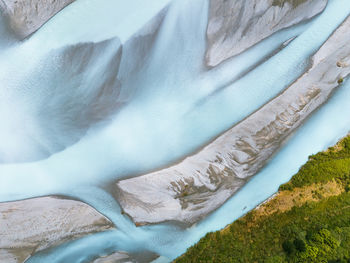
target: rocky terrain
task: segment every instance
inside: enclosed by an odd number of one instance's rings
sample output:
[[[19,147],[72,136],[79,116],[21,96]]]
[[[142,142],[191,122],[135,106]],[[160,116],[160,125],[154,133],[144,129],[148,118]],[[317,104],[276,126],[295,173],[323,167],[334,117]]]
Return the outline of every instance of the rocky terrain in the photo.
[[[328,0],[254,0],[250,1],[240,0],[235,1],[217,0],[210,0],[209,18],[207,32],[207,38],[208,44],[206,56],[206,62],[208,66],[215,66],[227,59],[238,54],[281,29],[288,27],[306,20],[320,13],[326,6]]]
[[[311,68],[281,94],[253,114],[231,129],[226,132],[195,155],[188,157],[178,164],[165,169],[138,177],[119,181],[116,185],[115,193],[124,211],[138,224],[151,223],[166,221],[179,221],[192,224],[220,206],[241,187],[245,184],[248,179],[258,171],[279,147],[284,140],[316,109],[321,105],[326,102],[332,92],[350,72],[350,48],[348,44],[350,37],[346,32],[350,29],[350,19],[347,19],[336,31],[314,56]]]
[[[42,197],[38,198],[6,203],[0,203],[0,262],[13,263],[22,263],[34,253],[50,247],[58,245],[66,241],[76,239],[92,233],[114,229],[113,224],[105,217],[89,206],[81,202],[57,197]]]
[[[65,7],[76,0],[44,0],[46,1],[38,0],[0,0],[0,8],[5,14],[8,18],[9,24],[12,29],[20,38],[24,38],[28,36],[36,31],[52,17]]]

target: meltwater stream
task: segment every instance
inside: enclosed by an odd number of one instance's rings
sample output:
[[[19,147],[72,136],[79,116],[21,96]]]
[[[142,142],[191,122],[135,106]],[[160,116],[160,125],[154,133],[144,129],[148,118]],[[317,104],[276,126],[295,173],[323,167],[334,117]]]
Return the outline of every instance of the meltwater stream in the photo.
[[[0,44],[0,116],[3,125],[0,130],[0,202],[51,194],[67,195],[85,201],[107,216],[115,223],[118,230],[92,235],[31,257],[27,262],[83,262],[116,251],[126,251],[131,253],[154,252],[162,256],[165,263],[179,255],[206,233],[223,227],[274,193],[280,184],[288,180],[309,155],[325,148],[347,133],[350,126],[349,83],[345,83],[336,93],[295,135],[266,167],[222,207],[206,219],[188,229],[166,224],[137,227],[125,216],[121,215],[119,206],[106,189],[118,179],[143,173],[169,165],[195,151],[273,98],[299,76],[309,64],[309,58],[350,13],[350,3],[346,0],[331,0],[322,15],[304,24],[281,31],[245,52],[213,69],[206,68],[203,63],[208,4],[208,0],[154,0],[145,2],[140,0],[78,0],[55,17],[29,39],[21,43],[15,42],[2,28]],[[154,33],[150,39],[142,29],[147,22]],[[271,57],[282,44],[297,35],[289,45]],[[137,44],[149,43],[137,49]]]

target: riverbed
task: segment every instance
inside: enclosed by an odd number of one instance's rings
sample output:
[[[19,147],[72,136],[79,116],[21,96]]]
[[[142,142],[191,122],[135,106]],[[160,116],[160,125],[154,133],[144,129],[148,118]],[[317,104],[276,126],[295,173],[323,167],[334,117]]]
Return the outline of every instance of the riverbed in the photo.
[[[93,235],[64,244],[52,250],[40,253],[30,258],[28,262],[87,262],[97,256],[117,251],[124,251],[134,254],[151,251],[161,255],[160,261],[168,262],[181,254],[208,232],[217,230],[241,216],[276,192],[279,185],[289,180],[310,155],[326,148],[348,133],[350,126],[349,112],[350,83],[345,81],[329,100],[295,132],[261,171],[233,197],[210,216],[189,228],[168,223],[141,227],[136,227],[126,215],[121,214],[120,207],[109,192],[109,185],[119,179],[131,177],[168,166],[199,150],[205,145],[275,97],[306,70],[310,63],[309,59],[350,13],[350,4],[345,0],[332,0],[321,15],[307,22],[279,32],[241,54],[212,69],[206,68],[202,59],[205,52],[205,36],[208,2],[204,0],[187,1],[183,0],[155,0],[150,4],[143,1],[103,0],[84,1],[80,0],[65,9],[29,39],[19,42],[2,32],[0,59],[0,82],[4,84],[0,90],[0,117],[3,121],[0,146],[0,202],[53,194],[66,195],[88,203],[112,220],[118,230]],[[115,50],[121,46],[124,52],[119,66],[116,99],[121,104],[100,118],[93,119],[87,124],[79,117],[81,112],[96,104],[85,104],[84,100],[91,100],[109,68],[111,57],[117,56]],[[72,78],[68,71],[77,69],[79,65],[62,63],[66,50],[85,43],[98,45],[93,65],[86,67],[84,72]],[[146,23],[151,23],[149,31],[157,30],[150,48],[143,58],[143,64],[132,70],[130,64],[139,59],[128,45],[132,39],[149,34],[149,32],[138,33]],[[98,103],[108,103],[108,95]],[[293,39],[286,47],[282,44]],[[140,7],[136,13],[134,6]]]

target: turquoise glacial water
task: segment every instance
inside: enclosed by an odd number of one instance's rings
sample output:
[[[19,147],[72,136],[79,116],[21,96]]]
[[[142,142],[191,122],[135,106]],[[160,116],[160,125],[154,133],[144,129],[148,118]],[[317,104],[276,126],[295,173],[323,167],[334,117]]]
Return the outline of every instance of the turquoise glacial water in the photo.
[[[107,216],[115,223],[117,230],[92,235],[37,254],[27,262],[87,262],[97,256],[119,251],[134,253],[150,251],[163,256],[159,261],[167,262],[178,256],[208,232],[220,229],[239,217],[276,192],[280,184],[286,182],[307,159],[308,155],[324,149],[349,132],[350,123],[349,112],[350,83],[346,82],[336,92],[286,143],[261,172],[219,209],[205,219],[188,229],[168,224],[137,227],[125,216],[120,213],[120,207],[104,187],[118,179],[131,176],[169,165],[195,151],[273,98],[305,71],[311,56],[350,13],[350,3],[346,0],[331,0],[323,14],[308,22],[277,33],[240,55],[213,69],[204,68],[203,61],[208,4],[208,0],[154,0],[145,2],[140,0],[78,0],[50,21],[31,38],[23,42],[16,42],[1,29],[4,36],[0,42],[0,115],[3,125],[0,129],[0,196],[1,202],[52,194],[62,194],[83,200]],[[122,44],[124,51],[117,75],[120,82],[114,82],[115,100],[121,105],[101,121],[92,120],[86,124],[80,115],[90,110],[102,81],[109,72],[114,72],[109,63]],[[162,11],[165,15],[158,32],[141,65],[135,70],[130,70],[130,63],[140,59],[128,45],[142,27]],[[65,63],[63,53],[87,43],[94,43],[93,63],[85,65],[82,74],[70,74],[80,67],[79,60],[72,59],[72,63]],[[269,56],[286,41],[296,37],[289,45],[271,57]],[[100,103],[111,103],[106,95]]]

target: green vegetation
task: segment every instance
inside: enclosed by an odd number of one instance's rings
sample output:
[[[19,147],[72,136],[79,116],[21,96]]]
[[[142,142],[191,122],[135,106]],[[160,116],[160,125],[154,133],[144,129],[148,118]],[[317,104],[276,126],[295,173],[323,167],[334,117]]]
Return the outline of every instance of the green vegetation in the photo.
[[[194,246],[188,249],[187,253],[174,261],[178,263],[196,262],[242,262],[246,263],[253,262],[279,263],[286,262],[323,262],[327,263],[340,262],[350,262],[350,137],[348,137],[327,151],[310,156],[309,160],[292,179],[289,183],[281,186],[278,195],[270,201],[249,213],[222,230],[214,233],[209,233]]]
[[[341,183],[348,188],[350,187],[350,136],[342,140],[334,147],[330,147],[327,151],[318,153],[315,155],[309,156],[309,160],[306,164],[302,166],[298,173],[292,177],[292,179],[288,183],[281,186],[279,190],[291,190],[297,187],[301,187],[313,184],[314,183],[323,183],[328,182],[332,180],[336,180]]]

